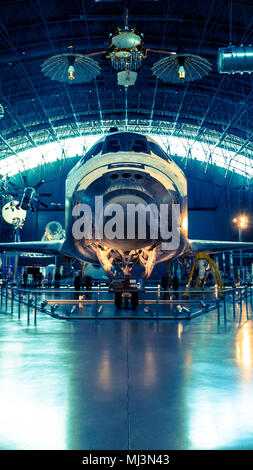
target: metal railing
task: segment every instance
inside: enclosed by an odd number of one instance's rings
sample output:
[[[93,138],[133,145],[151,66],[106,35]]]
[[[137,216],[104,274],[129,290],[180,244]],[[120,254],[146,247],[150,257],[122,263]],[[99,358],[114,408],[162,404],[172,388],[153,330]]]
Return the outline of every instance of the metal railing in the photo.
[[[38,312],[42,312],[47,315],[61,320],[104,319],[133,319],[188,320],[195,318],[212,310],[217,310],[217,318],[218,324],[222,318],[227,322],[228,307],[232,305],[232,316],[235,320],[236,312],[236,305],[239,304],[239,311],[241,317],[244,304],[247,319],[252,312],[252,286],[241,286],[233,288],[228,288],[222,292],[211,290],[190,291],[187,297],[184,290],[173,291],[171,290],[163,291],[159,289],[155,290],[144,289],[138,291],[139,300],[137,308],[131,308],[131,302],[127,296],[133,291],[120,291],[124,297],[122,309],[117,309],[114,305],[114,293],[106,289],[97,289],[77,291],[73,289],[33,289],[21,288],[8,284],[2,284],[0,293],[1,311],[4,309],[6,313],[14,314],[14,303],[17,303],[17,314],[19,320],[25,311],[22,307],[26,307],[25,312],[28,325],[32,320],[36,326]],[[75,305],[82,308],[93,306],[88,315],[76,315]],[[102,310],[108,305],[109,314],[105,315]],[[65,308],[65,313],[60,311],[61,306]],[[127,299],[128,305],[124,305]],[[169,309],[173,311],[168,313]]]

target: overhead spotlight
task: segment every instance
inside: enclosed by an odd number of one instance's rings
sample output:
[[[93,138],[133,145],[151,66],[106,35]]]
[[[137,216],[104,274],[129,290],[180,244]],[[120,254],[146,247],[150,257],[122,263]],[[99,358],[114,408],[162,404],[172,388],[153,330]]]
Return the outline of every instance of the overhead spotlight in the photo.
[[[75,70],[73,65],[70,65],[68,69],[68,76],[69,80],[74,80],[75,78]]]
[[[166,82],[178,83],[184,81],[193,81],[202,78],[209,73],[212,69],[210,62],[206,59],[197,55],[185,53],[180,53],[176,54],[170,54],[166,57],[156,62],[152,68],[153,74],[158,78]]]
[[[97,313],[100,314],[103,312],[103,307],[101,304],[98,308]]]
[[[51,57],[45,60],[41,67],[44,74],[53,80],[67,83],[72,82],[77,84],[79,83],[88,82],[95,78],[100,74],[101,68],[95,60],[88,56],[74,52],[74,47],[69,45],[67,53],[59,54]]]
[[[180,80],[185,79],[185,70],[183,65],[181,65],[178,70],[178,76]]]
[[[182,309],[181,305],[177,305],[177,309],[179,313],[182,313]]]
[[[184,65],[185,61],[185,57],[179,55],[177,59],[178,61],[179,68],[178,69],[178,77],[180,80],[184,80],[186,75]]]
[[[241,73],[239,74],[248,73],[253,73],[253,45],[245,46],[241,45],[239,46],[235,46],[229,45],[231,46],[221,48],[218,50],[217,61],[217,67],[219,73],[226,73],[230,74]]]

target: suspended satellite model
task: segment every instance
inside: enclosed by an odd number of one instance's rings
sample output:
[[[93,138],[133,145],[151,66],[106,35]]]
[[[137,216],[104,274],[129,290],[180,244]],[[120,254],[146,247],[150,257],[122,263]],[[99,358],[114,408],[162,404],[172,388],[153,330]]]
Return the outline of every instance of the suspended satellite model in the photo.
[[[5,204],[2,209],[2,215],[4,220],[9,224],[13,225],[13,228],[16,230],[23,227],[25,221],[26,215],[27,212],[19,207],[18,206],[19,202],[12,199],[12,200]]]
[[[70,52],[56,55],[47,59],[42,65],[42,70],[44,74],[53,80],[69,83],[79,83],[88,82],[97,77],[101,73],[101,68],[96,60],[90,58],[92,56],[105,54],[106,58],[110,59],[112,67],[119,71],[117,73],[118,84],[127,88],[135,84],[137,77],[137,72],[141,65],[143,59],[147,57],[148,52],[164,54],[168,56],[156,62],[152,68],[153,74],[158,78],[166,82],[178,83],[186,81],[191,81],[199,79],[208,74],[212,69],[210,62],[206,59],[197,55],[188,53],[177,53],[172,51],[148,49],[144,50],[144,36],[134,28],[130,29],[128,26],[128,10],[126,10],[125,27],[116,29],[116,31],[109,36],[110,42],[108,51],[100,51],[84,55],[79,53],[74,53],[74,46],[68,46]]]

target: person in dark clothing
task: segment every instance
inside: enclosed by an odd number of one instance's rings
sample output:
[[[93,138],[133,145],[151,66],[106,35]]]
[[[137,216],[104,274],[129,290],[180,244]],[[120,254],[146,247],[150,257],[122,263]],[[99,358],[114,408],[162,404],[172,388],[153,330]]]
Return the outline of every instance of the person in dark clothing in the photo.
[[[23,274],[23,283],[25,289],[27,286],[28,274],[26,270]]]
[[[55,284],[55,288],[59,288],[60,286],[61,275],[59,271],[60,270],[56,270],[55,277],[54,276]]]
[[[76,291],[79,291],[81,286],[81,279],[79,275],[80,274],[77,274],[74,279],[74,287]]]
[[[79,291],[80,291],[81,285],[81,279],[79,274],[77,274],[74,279],[74,287],[75,291]],[[75,294],[75,299],[78,299],[79,297],[79,293],[77,292]]]
[[[47,277],[48,281],[48,287],[51,288],[52,280],[52,274],[50,271],[48,274],[48,279]]]
[[[91,276],[87,275],[89,276],[86,276],[85,282],[85,286],[86,290],[91,290],[92,288],[92,280]],[[91,293],[87,293],[86,295],[87,299],[91,299]]]
[[[162,290],[166,290],[168,285],[168,281],[167,276],[163,275],[161,279],[161,286]]]
[[[39,272],[38,275],[38,287],[41,287],[42,285],[42,281],[43,277],[42,272]]]
[[[33,280],[33,288],[36,288],[37,286],[37,274],[35,270],[34,269],[32,274]]]
[[[90,290],[92,287],[92,280],[91,276],[88,275],[86,278],[85,282],[85,286],[87,290]]]
[[[173,291],[178,291],[179,287],[179,280],[177,276],[178,275],[175,275],[172,280],[172,285]],[[177,299],[178,299],[178,295],[176,292],[175,297]]]

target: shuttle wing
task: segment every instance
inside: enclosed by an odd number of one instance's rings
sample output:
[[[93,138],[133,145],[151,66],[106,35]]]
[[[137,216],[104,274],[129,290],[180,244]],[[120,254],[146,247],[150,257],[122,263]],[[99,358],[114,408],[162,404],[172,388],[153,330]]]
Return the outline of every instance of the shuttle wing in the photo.
[[[5,252],[3,251],[10,252],[8,251],[23,252],[34,253],[51,254],[56,255],[61,253],[64,240],[54,240],[50,241],[40,241],[20,242],[4,243],[0,243],[0,252]]]
[[[233,242],[225,241],[219,241],[199,240],[189,240],[193,253],[202,252],[213,253],[226,251],[239,250],[247,250],[247,249],[251,251],[253,250],[253,242],[237,242],[231,241]]]

